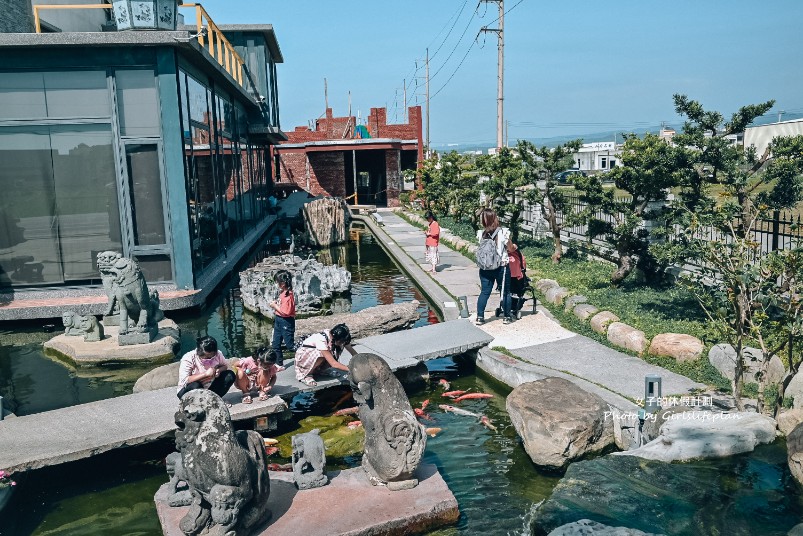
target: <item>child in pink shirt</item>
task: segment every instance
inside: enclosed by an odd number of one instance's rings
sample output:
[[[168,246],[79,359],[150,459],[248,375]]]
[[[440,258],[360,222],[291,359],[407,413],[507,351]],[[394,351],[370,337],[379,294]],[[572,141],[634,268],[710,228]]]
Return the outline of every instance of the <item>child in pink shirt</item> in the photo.
[[[242,403],[247,404],[252,403],[251,392],[259,390],[259,401],[267,400],[269,393],[276,381],[277,367],[274,352],[268,347],[258,347],[253,356],[239,359],[236,364],[236,385],[243,393]]]

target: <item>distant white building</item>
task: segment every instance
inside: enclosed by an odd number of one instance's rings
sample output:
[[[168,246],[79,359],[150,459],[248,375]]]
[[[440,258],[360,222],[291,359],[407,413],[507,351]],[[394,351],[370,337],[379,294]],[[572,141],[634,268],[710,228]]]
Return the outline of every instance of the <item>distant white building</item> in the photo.
[[[579,151],[573,154],[573,158],[574,162],[573,167],[584,171],[607,171],[621,164],[619,157],[621,146],[612,141],[610,142],[599,142],[583,144]]]
[[[745,129],[743,141],[745,149],[753,146],[756,150],[756,154],[761,157],[774,137],[783,136],[788,136],[803,135],[803,119],[794,119],[765,125],[749,127]]]

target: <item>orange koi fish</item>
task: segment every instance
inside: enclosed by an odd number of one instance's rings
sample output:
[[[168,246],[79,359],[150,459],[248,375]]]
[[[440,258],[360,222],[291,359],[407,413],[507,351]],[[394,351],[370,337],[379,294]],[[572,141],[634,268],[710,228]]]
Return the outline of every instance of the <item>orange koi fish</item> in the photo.
[[[359,410],[359,406],[354,406],[356,407],[345,408],[337,411],[332,415],[336,416],[353,415],[357,414]]]
[[[422,411],[423,409],[424,411],[430,402],[429,399],[427,399],[423,401],[421,407]]]
[[[273,438],[263,438],[263,439],[265,446],[271,446],[276,445],[280,442],[279,441]]]
[[[414,408],[414,412],[418,417],[422,419],[431,421],[432,419],[429,415],[425,413],[423,409],[419,408]]]
[[[280,449],[277,447],[270,446],[272,447],[266,447],[265,449],[267,457],[268,456],[270,456],[279,452]]]
[[[457,390],[453,391],[449,391],[442,394],[443,397],[454,398],[455,398],[464,394],[468,392],[469,391],[460,390]]]
[[[456,403],[463,400],[474,399],[484,399],[493,398],[493,394],[483,393],[468,393],[454,399]]]
[[[267,465],[267,468],[269,471],[288,472],[292,471],[292,464],[284,464],[272,463]]]
[[[445,391],[448,391],[450,388],[450,384],[446,379],[442,378],[441,378],[438,383]]]
[[[492,422],[487,416],[483,415],[480,419],[480,423],[486,427],[487,428],[493,431],[497,431],[497,429],[492,423]]]
[[[425,429],[425,433],[431,437],[436,437],[436,435],[442,431],[442,429],[437,427],[430,427],[432,428],[427,428]]]
[[[361,421],[357,420],[358,421],[349,422],[346,426],[350,429],[355,429],[362,426],[362,425]]]

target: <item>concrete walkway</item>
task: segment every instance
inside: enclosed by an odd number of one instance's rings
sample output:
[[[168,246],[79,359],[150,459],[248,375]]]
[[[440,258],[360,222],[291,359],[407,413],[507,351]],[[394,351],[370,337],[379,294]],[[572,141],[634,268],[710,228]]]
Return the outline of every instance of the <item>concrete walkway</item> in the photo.
[[[660,367],[651,365],[640,359],[612,349],[598,342],[565,329],[542,306],[534,316],[526,306],[521,319],[509,325],[502,324],[502,319],[494,318],[493,311],[499,303],[498,294],[493,294],[489,301],[482,330],[495,338],[490,347],[504,347],[520,359],[539,366],[544,370],[554,370],[556,374],[565,373],[599,385],[623,397],[634,399],[644,397],[644,378],[647,373],[661,375],[663,395],[680,395],[705,386]],[[437,273],[426,275],[454,296],[467,296],[472,321],[476,317],[475,309],[480,289],[478,271],[474,262],[440,243],[440,262]],[[424,233],[389,210],[380,210],[384,233],[392,239],[403,254],[423,272],[429,268],[424,259]]]

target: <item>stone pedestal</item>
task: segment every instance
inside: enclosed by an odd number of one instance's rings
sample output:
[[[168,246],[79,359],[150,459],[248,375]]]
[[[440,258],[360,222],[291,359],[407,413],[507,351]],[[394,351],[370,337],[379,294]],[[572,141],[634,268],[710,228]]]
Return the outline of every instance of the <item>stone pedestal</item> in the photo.
[[[148,344],[154,341],[158,334],[158,329],[155,325],[153,328],[142,332],[131,330],[125,334],[118,334],[118,344],[122,346],[131,345],[137,345]]]
[[[175,321],[164,319],[158,323],[158,331],[152,341],[148,342],[149,333],[131,333],[122,337],[140,336],[145,343],[131,343],[121,346],[118,340],[119,326],[105,326],[105,337],[102,341],[94,342],[85,342],[82,337],[59,335],[44,343],[45,352],[64,358],[79,365],[95,365],[112,362],[163,361],[171,361],[179,347],[180,331]]]
[[[354,536],[385,534],[405,534],[426,533],[438,527],[451,524],[457,521],[459,514],[456,500],[434,465],[423,464],[417,469],[418,486],[408,490],[392,491],[384,486],[371,486],[363,468],[352,469],[328,473],[331,482],[323,487],[302,491],[296,489],[291,472],[270,472],[271,492],[268,501],[272,515],[267,524],[253,535],[288,536],[330,536],[334,534],[347,534]],[[167,502],[167,484],[156,493],[155,500],[158,515],[165,536],[184,536],[178,527],[179,521],[187,511],[187,507],[168,507]]]

